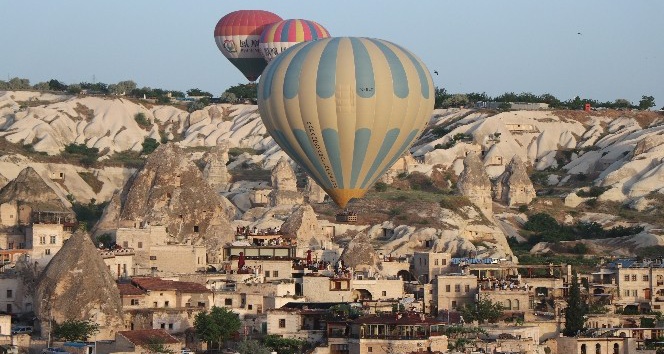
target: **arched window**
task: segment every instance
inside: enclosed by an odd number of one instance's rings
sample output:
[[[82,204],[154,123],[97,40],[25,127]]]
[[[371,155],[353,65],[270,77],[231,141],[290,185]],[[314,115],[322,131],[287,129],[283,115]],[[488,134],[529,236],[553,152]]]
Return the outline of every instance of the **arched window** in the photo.
[[[597,343],[595,347],[595,354],[601,354],[601,344]]]
[[[581,347],[581,354],[587,354],[586,344],[582,344]]]
[[[505,309],[507,310],[511,310],[511,304],[512,304],[510,299],[507,299],[505,304]]]
[[[520,310],[520,301],[517,299],[515,299],[513,303],[513,309],[516,310]]]
[[[615,354],[619,354],[619,344],[617,343],[615,343],[613,347],[613,353]]]

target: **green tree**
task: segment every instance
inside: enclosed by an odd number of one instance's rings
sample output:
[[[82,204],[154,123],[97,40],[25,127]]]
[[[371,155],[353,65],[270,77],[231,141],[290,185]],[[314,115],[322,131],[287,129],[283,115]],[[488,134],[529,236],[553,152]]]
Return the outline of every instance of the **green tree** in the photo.
[[[585,330],[585,321],[584,317],[587,313],[588,309],[585,303],[581,297],[580,287],[577,275],[573,274],[568,297],[567,298],[567,306],[565,310],[565,328],[563,332],[565,336],[574,336],[579,332]]]
[[[435,90],[435,108],[441,108],[443,104],[444,101],[450,96],[447,92],[445,88],[440,88],[436,87]]]
[[[281,354],[295,354],[304,352],[303,350],[307,342],[301,340],[290,338],[284,338],[274,335],[268,335],[264,340],[264,344],[272,350]]]
[[[130,94],[135,88],[136,90],[137,85],[134,81],[130,80],[119,81],[118,83],[113,85],[109,85],[108,89],[109,89],[110,93],[118,95],[125,95]]]
[[[227,309],[214,306],[209,312],[200,312],[195,316],[194,325],[195,332],[200,339],[207,342],[210,347],[215,343],[220,350],[223,343],[237,333],[241,326],[241,322],[238,315]]]
[[[153,152],[160,144],[156,139],[152,138],[146,137],[143,142],[142,145],[142,149],[141,154],[146,155],[147,155]]]
[[[503,313],[503,308],[501,304],[492,302],[487,296],[482,296],[476,304],[467,304],[461,308],[461,313],[466,321],[477,321],[480,323],[487,321],[493,323],[497,321]]]
[[[655,106],[655,100],[653,96],[645,96],[645,94],[639,102],[639,109],[642,110],[647,110]]]
[[[88,338],[99,332],[99,324],[90,321],[72,320],[67,320],[60,324],[55,323],[53,329],[53,335],[55,339],[66,341],[87,341]]]
[[[237,98],[235,94],[231,92],[226,91],[220,95],[220,102],[225,103],[233,103],[237,101]]]
[[[620,99],[616,99],[613,104],[614,108],[630,108],[632,105],[630,101],[625,99],[619,98]]]
[[[150,121],[143,112],[140,112],[135,114],[134,118],[137,124],[142,128],[148,128],[151,126],[151,122]]]
[[[111,247],[114,243],[112,237],[110,233],[104,233],[104,234],[97,236],[96,241],[97,241],[97,245],[102,244],[104,248],[111,248]]]
[[[246,340],[248,341],[243,341],[238,344],[237,351],[241,354],[270,354],[271,350],[260,342],[256,340]]]
[[[374,187],[377,192],[385,192],[387,189],[387,184],[383,182],[377,182]]]
[[[212,97],[214,96],[210,93],[205,91],[203,91],[197,88],[193,88],[187,91],[187,95],[191,97],[199,97],[201,96]]]
[[[442,103],[442,108],[457,107],[465,106],[468,105],[469,101],[467,95],[463,94],[453,94],[445,99]]]
[[[234,94],[236,98],[241,99],[257,99],[257,89],[258,85],[255,83],[250,83],[246,84],[240,84],[230,87],[224,93]]]
[[[48,81],[49,89],[55,91],[66,91],[68,87],[68,86],[55,79],[52,79]]]

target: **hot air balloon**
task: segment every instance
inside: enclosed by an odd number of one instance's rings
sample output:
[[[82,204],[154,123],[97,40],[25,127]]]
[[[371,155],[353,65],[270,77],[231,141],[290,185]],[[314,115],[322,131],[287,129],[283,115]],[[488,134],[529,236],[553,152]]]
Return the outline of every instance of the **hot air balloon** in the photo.
[[[308,41],[326,38],[330,37],[329,32],[322,26],[316,22],[302,19],[288,19],[265,26],[261,35],[259,46],[264,59],[269,62],[286,49],[298,43]]]
[[[269,64],[262,75],[258,89],[258,106],[263,121],[268,131],[281,148],[307,172],[330,196],[343,209],[351,199],[362,197],[380,176],[400,158],[423,130],[432,112],[434,104],[434,90],[431,76],[427,68],[414,54],[395,44],[379,39],[344,37],[337,37],[296,44],[285,51]]]
[[[228,60],[241,71],[244,76],[250,81],[255,81],[260,75],[267,64],[261,54],[259,47],[260,36],[262,31],[266,25],[283,20],[277,15],[268,11],[258,10],[239,10],[230,13],[221,18],[215,27],[214,34],[216,44],[219,49]]]

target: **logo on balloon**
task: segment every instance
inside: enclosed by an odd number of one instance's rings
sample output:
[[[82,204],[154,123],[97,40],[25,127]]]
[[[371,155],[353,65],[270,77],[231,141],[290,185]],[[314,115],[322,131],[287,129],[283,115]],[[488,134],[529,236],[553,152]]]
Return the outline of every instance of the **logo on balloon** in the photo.
[[[237,50],[235,44],[232,40],[224,40],[223,45],[223,46],[228,52],[233,53],[237,52]]]

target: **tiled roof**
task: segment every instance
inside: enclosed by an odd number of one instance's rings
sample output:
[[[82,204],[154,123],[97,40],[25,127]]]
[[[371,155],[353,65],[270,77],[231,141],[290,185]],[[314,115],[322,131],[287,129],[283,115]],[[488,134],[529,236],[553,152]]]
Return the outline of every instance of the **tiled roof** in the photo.
[[[143,346],[155,343],[172,344],[179,343],[179,340],[168,333],[164,330],[160,329],[147,329],[145,330],[119,331],[118,334],[126,338],[132,343],[137,346]]]
[[[168,280],[154,277],[137,277],[132,279],[132,284],[134,284],[140,288],[145,290],[156,291],[166,291],[170,290],[188,293],[211,293],[211,291],[203,285],[199,283]]]
[[[132,284],[124,283],[118,283],[117,285],[121,296],[143,295],[145,294],[145,291],[137,287]]]

